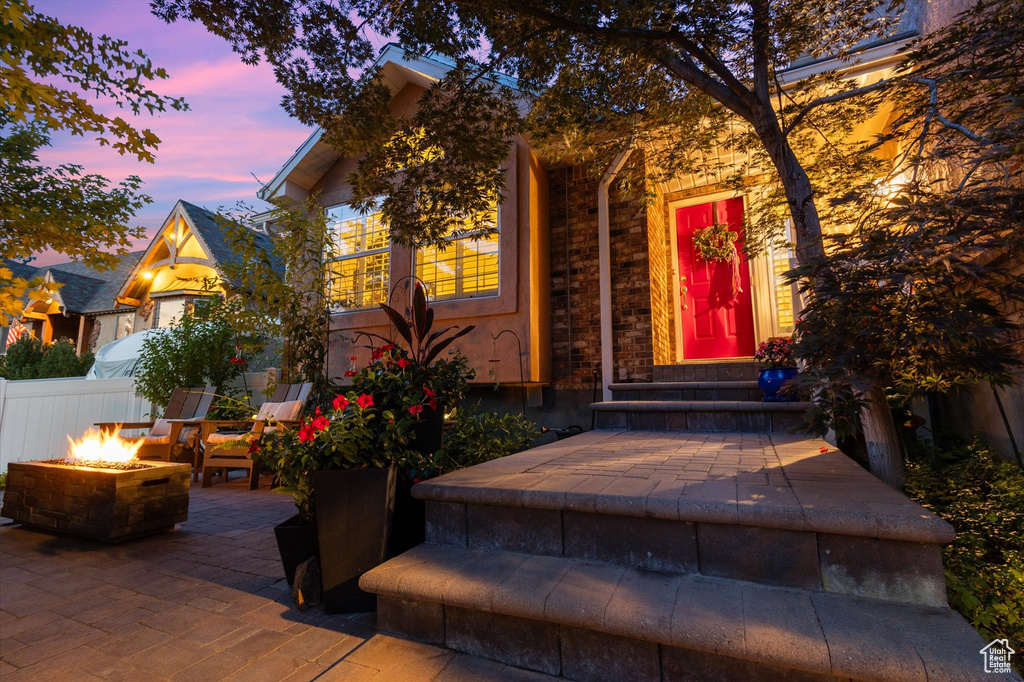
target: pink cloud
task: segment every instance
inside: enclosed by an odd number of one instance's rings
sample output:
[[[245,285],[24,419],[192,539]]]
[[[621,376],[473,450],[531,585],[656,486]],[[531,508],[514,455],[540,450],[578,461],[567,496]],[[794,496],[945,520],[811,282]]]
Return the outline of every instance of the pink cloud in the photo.
[[[311,131],[289,117],[279,106],[284,90],[278,85],[268,64],[253,67],[243,64],[225,41],[206,32],[201,25],[180,22],[168,26],[150,14],[146,2],[37,0],[37,9],[64,22],[127,40],[131,49],[143,49],[155,64],[166,69],[171,77],[150,85],[161,94],[186,98],[191,110],[136,118],[130,122],[140,128],[150,128],[162,140],[156,153],[156,164],[142,163],[98,145],[94,140],[54,134],[51,147],[39,151],[41,161],[46,164],[75,163],[83,165],[86,172],[101,174],[115,181],[134,173],[144,180],[143,191],[154,198],[154,203],[141,210],[133,223],[144,226],[151,235],[162,223],[178,198],[211,208],[234,205],[238,200],[263,205],[254,196],[260,185],[252,175],[267,183]],[[97,103],[105,112],[125,114],[108,103]],[[51,263],[66,260],[62,255],[46,254]]]

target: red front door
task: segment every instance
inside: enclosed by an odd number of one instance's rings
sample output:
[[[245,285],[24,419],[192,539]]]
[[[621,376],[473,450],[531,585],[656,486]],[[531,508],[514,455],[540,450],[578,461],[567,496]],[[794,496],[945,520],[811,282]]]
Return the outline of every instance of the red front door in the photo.
[[[753,356],[754,352],[754,338],[749,269],[742,250],[743,199],[736,198],[677,209],[675,213],[680,280],[683,357],[688,360]],[[705,262],[695,251],[692,238],[695,231],[715,223],[717,218],[717,223],[727,225],[729,230],[741,234],[736,245],[740,250],[738,262]]]

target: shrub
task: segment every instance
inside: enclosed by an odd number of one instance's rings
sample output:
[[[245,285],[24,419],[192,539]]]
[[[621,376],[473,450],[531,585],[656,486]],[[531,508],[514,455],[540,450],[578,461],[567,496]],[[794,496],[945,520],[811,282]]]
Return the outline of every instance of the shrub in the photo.
[[[976,445],[945,452],[932,453],[909,466],[906,488],[908,495],[952,524],[957,534],[955,541],[944,550],[949,603],[976,627],[987,640],[1006,637],[1016,644],[1024,643],[1024,472],[1012,465],[997,461],[990,451]]]
[[[478,404],[469,409],[460,408],[454,423],[445,427],[443,447],[434,456],[434,465],[442,473],[464,468],[525,450],[540,433],[537,425],[517,414],[502,414],[480,411]]]
[[[92,365],[94,360],[92,353],[87,352],[79,356],[75,353],[74,342],[63,338],[52,344],[44,344],[39,340],[23,334],[7,351],[4,368],[4,377],[10,380],[19,380],[84,376]]]
[[[175,388],[213,385],[218,395],[224,395],[227,385],[244,371],[245,364],[239,354],[241,341],[229,321],[231,305],[215,298],[196,301],[194,311],[185,313],[166,333],[153,335],[145,339],[136,371],[135,390],[146,399],[161,407],[166,406]]]

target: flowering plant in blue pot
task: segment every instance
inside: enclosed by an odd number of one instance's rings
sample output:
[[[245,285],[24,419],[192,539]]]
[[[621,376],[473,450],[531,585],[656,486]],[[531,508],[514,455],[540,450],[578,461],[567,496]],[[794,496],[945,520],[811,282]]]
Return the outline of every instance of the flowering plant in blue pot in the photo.
[[[758,377],[758,383],[763,395],[763,401],[797,401],[797,395],[780,396],[779,393],[783,386],[798,373],[795,360],[792,339],[785,337],[781,337],[768,340],[760,344],[755,353],[755,359],[763,365]]]

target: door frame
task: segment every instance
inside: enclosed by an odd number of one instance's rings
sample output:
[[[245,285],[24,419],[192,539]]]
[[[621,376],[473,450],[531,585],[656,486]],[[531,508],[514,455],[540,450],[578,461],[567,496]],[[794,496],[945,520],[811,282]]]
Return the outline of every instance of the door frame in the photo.
[[[749,209],[749,196],[745,194],[737,196],[733,191],[720,191],[683,198],[669,202],[667,219],[671,241],[673,284],[672,290],[674,330],[676,335],[676,363],[686,362],[682,340],[681,300],[679,288],[679,264],[677,230],[675,215],[676,209],[736,198],[742,198],[745,217]],[[772,336],[774,328],[774,305],[772,299],[772,274],[769,260],[766,255],[762,254],[746,262],[749,269],[755,347],[761,342]]]

